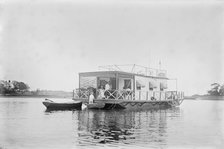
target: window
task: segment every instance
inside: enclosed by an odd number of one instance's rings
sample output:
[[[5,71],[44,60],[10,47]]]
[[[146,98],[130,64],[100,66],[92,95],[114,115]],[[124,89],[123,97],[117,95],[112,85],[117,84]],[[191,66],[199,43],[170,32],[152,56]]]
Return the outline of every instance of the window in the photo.
[[[127,88],[131,89],[131,80],[129,79],[125,79],[124,81],[124,85],[123,89],[127,89]]]
[[[142,81],[138,80],[136,80],[136,86],[137,90],[140,90],[145,87],[144,83]]]
[[[111,89],[116,89],[116,78],[105,78],[101,77],[97,80],[99,81],[98,84],[98,88],[101,88],[102,85],[105,90],[105,86],[108,82],[109,84]]]
[[[95,88],[96,88],[97,80],[97,78],[95,77],[80,77],[80,88],[85,88],[86,89],[90,87]]]
[[[154,87],[152,82],[149,82],[149,90],[151,90],[152,91]]]

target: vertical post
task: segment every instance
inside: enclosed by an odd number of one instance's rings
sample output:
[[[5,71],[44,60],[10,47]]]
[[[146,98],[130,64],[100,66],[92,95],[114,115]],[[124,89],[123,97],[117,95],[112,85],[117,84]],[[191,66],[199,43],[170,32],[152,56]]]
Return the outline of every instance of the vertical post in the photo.
[[[139,100],[141,100],[141,91],[139,91]]]
[[[119,88],[119,84],[118,73],[115,74],[116,84],[116,90],[120,89]]]
[[[135,89],[136,88],[135,81],[135,76],[133,74],[133,97],[134,95],[133,99],[135,100],[135,94],[136,96],[135,92],[136,94]]]
[[[134,94],[133,96],[134,92],[132,90],[131,93],[131,100],[134,100]]]
[[[160,101],[161,99],[161,90],[160,92]]]
[[[146,100],[148,100],[148,91],[146,91]]]
[[[115,88],[116,92],[116,100],[118,97],[118,92],[119,86],[118,73],[115,74],[116,84],[116,90]]]
[[[79,73],[79,88],[78,95],[79,99],[81,95],[80,86],[80,77],[81,77]]]
[[[74,88],[73,90],[73,96],[72,96],[74,100]]]

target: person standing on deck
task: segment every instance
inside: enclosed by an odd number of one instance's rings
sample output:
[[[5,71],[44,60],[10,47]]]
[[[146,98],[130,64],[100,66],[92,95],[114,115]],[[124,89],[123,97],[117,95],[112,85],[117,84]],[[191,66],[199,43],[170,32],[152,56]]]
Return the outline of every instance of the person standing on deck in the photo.
[[[94,96],[92,90],[90,93],[89,100],[89,104],[93,104]]]
[[[104,91],[105,93],[103,86],[101,84],[101,88],[99,90],[99,94],[98,98],[100,99],[104,99],[105,98]]]
[[[105,91],[108,90],[110,90],[110,81],[106,83],[105,87]]]
[[[106,98],[111,95],[110,94],[109,92],[111,88],[110,87],[110,81],[108,81],[105,85],[105,93],[104,94]]]

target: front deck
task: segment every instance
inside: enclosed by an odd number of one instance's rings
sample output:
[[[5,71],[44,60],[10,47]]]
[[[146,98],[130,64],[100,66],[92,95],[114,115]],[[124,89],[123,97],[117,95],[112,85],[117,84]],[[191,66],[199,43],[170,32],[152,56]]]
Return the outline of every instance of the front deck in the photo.
[[[99,103],[100,105],[98,108],[96,105],[95,109],[104,109],[108,110],[115,109],[123,109],[136,110],[143,109],[141,110],[150,109],[163,109],[170,108],[174,106],[178,106],[183,102],[184,96],[183,92],[170,91],[168,92],[144,92],[144,94],[141,93],[143,92],[137,93],[138,98],[136,98],[136,94],[133,92],[129,91],[125,95],[125,91],[114,90],[113,92],[108,91],[108,95],[106,98],[100,99],[98,98],[94,99],[94,103]],[[82,101],[82,102],[87,104],[89,101],[88,97],[89,95],[89,91],[85,91],[77,90],[78,94],[75,95],[73,99],[78,101]],[[99,93],[98,89],[96,92]],[[145,96],[141,96],[141,94],[143,95]],[[102,104],[104,104],[103,108]]]

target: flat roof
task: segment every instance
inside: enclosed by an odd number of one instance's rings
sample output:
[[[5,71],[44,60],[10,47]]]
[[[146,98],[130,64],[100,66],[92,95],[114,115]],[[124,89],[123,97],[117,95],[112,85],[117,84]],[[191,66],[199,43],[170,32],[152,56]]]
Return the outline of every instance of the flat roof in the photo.
[[[133,73],[121,71],[96,71],[92,72],[83,72],[79,73],[79,76],[87,77],[90,76],[105,77],[121,77],[134,78],[134,76],[139,76],[148,78],[163,79],[168,79],[167,77],[157,76],[148,76],[140,74]]]

